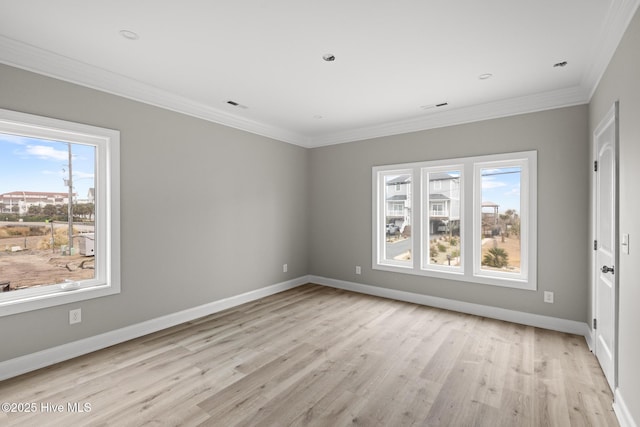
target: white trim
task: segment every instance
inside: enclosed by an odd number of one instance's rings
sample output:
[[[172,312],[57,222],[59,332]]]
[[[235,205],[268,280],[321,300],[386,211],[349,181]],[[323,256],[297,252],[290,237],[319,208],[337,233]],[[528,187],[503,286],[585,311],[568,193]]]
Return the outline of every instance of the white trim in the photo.
[[[623,398],[619,388],[616,388],[614,395],[614,399],[613,408],[619,423],[621,427],[638,427],[638,425],[633,418],[630,411]]]
[[[377,270],[447,279],[527,290],[537,290],[537,186],[537,150],[526,151],[388,165],[372,166],[372,268]],[[521,273],[481,270],[479,245],[476,237],[480,228],[479,208],[481,197],[480,167],[493,165],[509,166],[516,165],[522,168],[520,213],[522,225],[521,231],[522,245]],[[461,205],[464,209],[461,213],[461,220],[467,217],[467,222],[461,221],[461,254],[464,264],[460,269],[445,269],[425,268],[422,261],[428,248],[424,241],[425,236],[421,229],[422,207],[425,203],[422,187],[425,179],[424,170],[436,170],[442,168],[460,169],[462,176],[467,177],[461,190]],[[411,174],[413,182],[411,208],[412,262],[403,262],[385,258],[386,236],[384,231],[386,200],[383,180],[386,175]]]
[[[589,102],[599,85],[600,81],[606,70],[622,38],[635,14],[636,10],[640,4],[640,0],[620,0],[610,2],[610,7],[599,35],[596,39],[598,43],[591,49],[596,53],[593,61],[588,69],[583,75],[581,86],[589,89],[588,98]]]
[[[237,116],[214,107],[200,103],[184,97],[104,69],[97,67],[32,46],[0,35],[0,51],[2,55],[0,62],[40,74],[151,105],[188,115],[267,137],[298,145],[308,146],[308,137],[283,129]],[[225,107],[222,102],[220,108]]]
[[[536,236],[537,232],[537,152],[532,152],[525,158],[513,158],[509,155],[499,156],[492,156],[496,159],[474,162],[473,179],[473,212],[472,219],[473,223],[471,241],[473,248],[472,255],[473,278],[501,278],[508,276],[513,276],[512,280],[524,283],[523,289],[537,290],[536,273],[536,257],[530,255],[530,251],[537,248]],[[482,175],[482,169],[503,168],[512,168],[517,167],[521,168],[520,191],[520,203],[519,212],[521,223],[520,237],[521,243],[521,254],[520,273],[507,273],[500,271],[493,271],[482,268],[482,223],[483,182]],[[534,239],[530,245],[530,239]]]
[[[0,317],[120,293],[120,168],[120,131],[8,110],[0,109],[0,131],[27,137],[47,139],[78,144],[85,144],[95,147],[96,155],[95,185],[99,195],[96,201],[96,231],[101,238],[97,241],[96,254],[100,262],[96,262],[95,278],[79,282],[79,289],[64,292],[59,285],[35,287],[0,295]]]
[[[309,141],[310,147],[319,147],[375,138],[402,134],[487,120],[572,106],[587,104],[589,90],[579,86],[574,87],[475,105],[456,108],[451,108],[446,111],[428,114],[423,117],[387,123],[313,137]]]
[[[572,334],[580,335],[586,338],[589,334],[589,326],[584,322],[576,321],[528,313],[443,298],[375,286],[339,280],[313,275],[307,276],[310,283],[318,284],[345,290],[428,306],[450,310],[505,321]]]
[[[379,201],[374,209],[373,226],[373,230],[372,234],[376,250],[374,256],[374,265],[379,264],[404,269],[413,269],[415,264],[414,257],[407,261],[388,259],[386,256],[386,215],[388,204],[386,191],[388,186],[385,181],[385,176],[397,176],[410,175],[410,182],[407,186],[407,201],[411,209],[409,218],[412,229],[412,236],[415,232],[414,221],[415,216],[420,214],[415,212],[416,205],[413,195],[416,191],[414,169],[412,168],[386,170],[382,171],[378,174],[374,167],[374,179],[376,180],[373,186],[375,193],[373,199]],[[382,234],[383,238],[379,238]],[[417,252],[414,249],[413,253]]]
[[[613,246],[615,251],[614,266],[619,266],[618,222],[619,185],[618,181],[619,155],[619,131],[618,127],[619,113],[619,101],[615,101],[596,127],[592,134],[592,140],[591,179],[590,183],[591,187],[591,239],[590,246],[598,238],[597,223],[598,202],[597,198],[598,174],[593,168],[594,162],[598,160],[598,138],[613,121],[615,129],[615,137],[613,142],[614,156],[614,214],[616,242]],[[613,300],[613,306],[612,310],[615,318],[613,324],[614,329],[612,350],[613,369],[612,378],[608,378],[608,374],[603,368],[612,391],[618,384],[618,346],[617,339],[618,311],[617,296],[619,292],[619,275],[614,275],[614,291],[616,296]],[[592,320],[597,319],[598,309],[597,291],[599,270],[596,263],[598,254],[597,250],[591,250],[591,269],[590,273]],[[599,341],[597,337],[597,331],[592,330],[592,352],[597,356]]]
[[[421,236],[419,243],[419,251],[414,251],[420,254],[419,262],[421,270],[428,271],[465,275],[465,261],[466,239],[464,238],[465,228],[465,210],[466,206],[465,197],[465,190],[466,180],[464,163],[447,165],[421,168],[420,184],[422,192],[422,204],[426,207],[427,211],[424,215],[420,213],[420,226]],[[431,230],[430,224],[432,208],[439,204],[444,208],[444,202],[435,202],[431,200],[431,173],[459,172],[458,205],[458,218],[460,229],[460,234],[459,238],[460,244],[459,254],[461,262],[460,266],[448,266],[429,263],[430,258]],[[451,216],[453,196],[452,194],[448,208],[449,215]],[[452,180],[449,184],[449,191],[451,191],[451,184]],[[437,191],[434,184],[434,191]],[[441,183],[438,179],[436,182]]]
[[[218,107],[203,104],[184,97],[91,65],[38,48],[0,35],[0,51],[3,52],[0,62],[12,66],[155,106],[304,147],[310,148],[425,130],[552,109],[585,104],[589,102],[589,94],[594,88],[579,86],[481,104],[450,109],[443,112],[433,113],[414,119],[392,122],[317,136],[304,135],[285,129],[240,117],[223,110],[225,104]]]
[[[552,330],[584,336],[588,344],[591,331],[586,323],[470,303],[437,297],[333,279],[312,275],[307,275],[235,296],[230,297],[132,325],[119,329],[0,362],[0,381],[64,361],[183,323],[309,283],[321,285],[386,298],[429,306]],[[623,404],[622,409],[628,412]],[[629,427],[636,427],[634,423]]]
[[[8,360],[0,362],[0,381],[51,365],[139,337],[227,309],[309,283],[308,276],[301,277],[205,304],[122,328],[47,349]]]
[[[106,70],[5,37],[0,36],[1,62],[16,67],[181,113],[293,144],[310,148],[449,126],[589,103],[639,4],[640,0],[618,0],[612,2],[594,50],[596,54],[590,67],[584,74],[579,86],[476,105],[457,108],[415,119],[393,122],[312,137],[274,126],[240,117],[217,108],[197,102]]]
[[[501,320],[547,329],[584,336],[590,349],[593,340],[592,332],[586,323],[493,307],[385,288],[311,275],[307,275],[238,295],[226,298],[105,333],[0,362],[0,381],[64,361],[202,317],[309,283],[346,290],[354,292],[434,307]],[[614,393],[613,408],[621,427],[638,427],[623,398],[619,388]]]
[[[588,324],[587,325],[587,330],[585,333],[585,339],[587,343],[587,345],[589,349],[593,354],[594,350],[594,333],[593,329],[590,328]]]

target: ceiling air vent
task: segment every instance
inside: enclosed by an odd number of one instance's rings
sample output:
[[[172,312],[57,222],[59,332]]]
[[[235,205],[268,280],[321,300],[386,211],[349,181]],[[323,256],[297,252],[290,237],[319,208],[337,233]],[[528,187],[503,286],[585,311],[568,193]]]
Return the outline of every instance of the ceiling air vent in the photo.
[[[226,103],[235,107],[241,108],[243,109],[247,109],[248,107],[238,103],[232,100],[227,100]]]
[[[448,102],[442,102],[444,103],[433,104],[429,104],[420,106],[421,109],[424,110],[428,110],[436,108],[443,107],[448,105]]]

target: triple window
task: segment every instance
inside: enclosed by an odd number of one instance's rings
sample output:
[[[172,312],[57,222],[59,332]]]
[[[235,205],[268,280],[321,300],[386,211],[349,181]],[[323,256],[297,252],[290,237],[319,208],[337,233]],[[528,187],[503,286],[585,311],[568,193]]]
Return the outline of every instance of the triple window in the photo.
[[[373,268],[383,270],[525,289],[536,290],[536,151],[523,152],[373,167],[373,228]]]

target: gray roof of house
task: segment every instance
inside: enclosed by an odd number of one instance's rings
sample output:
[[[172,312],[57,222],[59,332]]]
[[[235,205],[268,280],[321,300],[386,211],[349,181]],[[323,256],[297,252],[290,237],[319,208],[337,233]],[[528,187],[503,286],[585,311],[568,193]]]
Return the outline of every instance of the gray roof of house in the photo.
[[[404,184],[412,182],[411,181],[411,176],[409,175],[401,175],[391,180],[386,183],[388,185]]]
[[[429,176],[430,181],[439,180],[446,180],[459,178],[451,175],[445,172],[437,172],[435,173],[430,173]]]
[[[438,193],[434,194],[430,194],[429,197],[430,200],[450,200],[450,198],[442,194]]]

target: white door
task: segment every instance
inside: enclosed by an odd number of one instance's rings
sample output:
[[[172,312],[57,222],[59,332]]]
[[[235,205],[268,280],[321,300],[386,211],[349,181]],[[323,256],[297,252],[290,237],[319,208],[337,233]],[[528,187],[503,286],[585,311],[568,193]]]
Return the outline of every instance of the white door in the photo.
[[[595,210],[594,214],[595,234],[594,293],[594,313],[595,353],[612,390],[615,390],[616,336],[616,278],[618,274],[616,270],[617,251],[616,204],[617,187],[616,170],[617,118],[617,102],[603,119],[594,132],[595,158],[594,170],[595,178]]]

